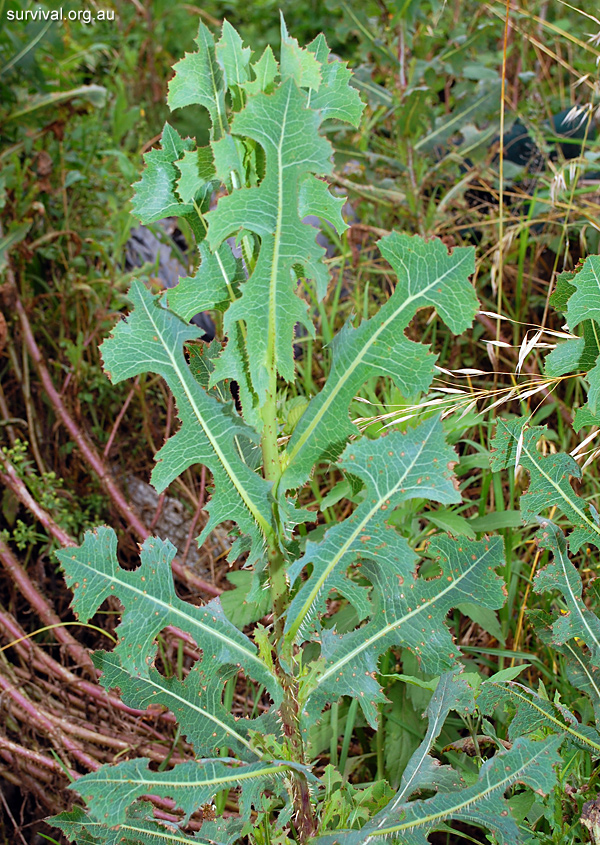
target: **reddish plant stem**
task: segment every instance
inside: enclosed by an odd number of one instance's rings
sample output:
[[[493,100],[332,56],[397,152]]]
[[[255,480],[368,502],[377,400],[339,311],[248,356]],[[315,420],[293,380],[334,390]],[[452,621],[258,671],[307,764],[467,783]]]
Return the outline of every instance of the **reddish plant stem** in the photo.
[[[67,646],[72,656],[80,666],[92,671],[95,677],[95,669],[85,648],[79,644],[66,628],[62,626],[62,621],[52,609],[44,597],[34,585],[25,571],[20,565],[4,541],[0,537],[0,559],[5,569],[21,593],[28,601],[45,625],[54,626],[54,634],[57,640]]]
[[[149,527],[149,532],[153,532],[160,518],[163,509],[164,503],[166,496],[166,491],[163,491],[159,496],[154,514],[151,520]]]
[[[23,759],[42,769],[47,769],[61,776],[65,774],[65,770],[52,758],[19,745],[0,735],[0,752],[5,751],[2,755],[8,762],[15,763],[7,754],[14,755]],[[70,776],[76,779],[77,773],[67,768]]]
[[[158,748],[151,744],[138,742],[134,745],[128,741],[109,735],[110,726],[105,726],[105,732],[90,729],[73,721],[70,715],[66,718],[38,705],[38,712],[51,723],[56,725],[63,732],[84,741],[121,752],[131,750],[133,746],[141,756],[150,758],[159,763],[165,760],[168,749],[164,746]],[[170,757],[172,764],[184,762],[184,758],[177,752]],[[112,758],[109,752],[104,752],[104,756],[112,762]]]
[[[23,836],[22,832],[21,827],[17,822],[4,796],[2,789],[0,787],[0,799],[4,808],[4,811],[10,820],[13,826],[15,833],[20,841],[23,845],[27,845],[27,843]]]
[[[160,719],[174,726],[177,722],[169,710],[163,714],[158,712],[136,711],[129,708],[115,706],[115,709],[121,710],[132,718],[132,723],[125,721],[121,723],[128,726],[135,735],[142,722],[144,733],[162,743],[170,742],[171,737],[157,731],[150,723],[150,719]],[[69,703],[74,714],[81,713],[89,714],[91,702],[82,697],[70,692],[61,689],[61,700]],[[57,689],[56,684],[38,677],[34,678],[36,685],[41,686],[48,695],[54,695]],[[106,712],[111,713],[111,708],[106,707],[107,701],[96,700],[92,702],[97,708],[97,712],[100,718],[106,721],[107,717]],[[36,660],[31,663],[31,669],[44,671],[44,667]],[[23,678],[23,684],[31,680],[31,672]],[[15,669],[15,675],[19,675],[20,671]]]
[[[6,422],[5,428],[12,446],[14,446],[16,439],[16,433],[14,427],[7,421],[11,420],[9,411],[1,384],[0,385],[0,412],[4,421]]]
[[[13,755],[35,765],[34,766],[48,769],[63,777],[66,771],[54,760],[37,752],[33,752],[8,740],[0,735],[0,754],[10,765],[15,766]],[[151,800],[155,808],[165,808],[155,810],[155,817],[174,823],[180,823],[181,817],[167,811],[176,809],[176,803],[170,799],[166,799],[152,795],[146,795],[145,798]],[[83,775],[66,767],[70,777],[75,781]],[[192,821],[188,826],[192,829],[199,830],[200,824]],[[100,768],[100,764],[94,762],[93,770]],[[31,768],[35,773],[35,768]]]
[[[0,624],[5,630],[10,638],[12,636],[12,641],[16,643],[17,639],[21,641],[13,646],[19,651],[28,652],[28,659],[33,651],[32,643],[27,639],[20,640],[25,634],[13,618],[8,614],[0,612]]]
[[[76,546],[75,542],[50,516],[37,502],[30,493],[26,485],[16,472],[15,468],[0,449],[0,463],[5,471],[0,471],[0,481],[13,492],[19,500],[38,520],[50,535],[54,537],[62,547]]]
[[[198,590],[214,597],[221,595],[222,590],[198,577],[187,567],[183,565],[175,558],[172,563],[172,569],[176,576],[191,589]]]
[[[68,412],[61,397],[55,387],[43,360],[41,353],[33,335],[25,309],[21,301],[13,277],[13,286],[15,297],[15,308],[19,316],[26,344],[45,391],[63,424],[78,447],[84,459],[97,476],[115,506],[130,528],[143,541],[151,534],[148,529],[127,501],[123,493],[113,479],[107,467],[100,457],[94,446],[80,429]],[[222,591],[197,576],[175,559],[172,564],[174,574],[189,587],[217,597]]]
[[[97,771],[101,765],[98,761],[92,758],[81,749],[78,744],[65,735],[53,722],[48,719],[23,695],[4,677],[0,674],[0,688],[10,696],[19,707],[21,714],[27,714],[31,723],[37,726],[40,731],[47,736],[59,752],[65,750],[81,764],[91,771]],[[165,799],[152,795],[147,796],[156,806],[171,810],[177,807],[175,802],[169,799]],[[74,778],[81,777],[77,773],[69,771],[70,775]],[[0,742],[4,742],[4,738],[0,738]]]
[[[196,527],[205,503],[206,475],[206,467],[203,465],[201,469],[200,490],[198,498],[198,503],[187,535],[186,542],[181,561],[184,566],[195,534]]]
[[[131,401],[135,394],[137,386],[139,383],[139,376],[135,377],[134,384],[125,400],[125,401],[114,423],[108,440],[104,449],[102,457],[105,461],[107,459],[115,439],[118,430]]]
[[[75,541],[55,523],[47,512],[42,509],[32,497],[23,481],[17,476],[14,468],[1,452],[0,459],[3,463],[6,473],[0,472],[0,478],[34,514],[50,534],[64,547],[72,547],[76,545]],[[83,659],[96,676],[97,671],[80,645],[63,627],[55,629],[57,638],[81,651],[77,659]],[[62,675],[64,680],[81,685],[82,680],[41,652],[44,661],[51,661],[50,673]],[[170,633],[191,647],[191,654],[195,656],[196,645],[194,639],[188,634],[172,626],[167,626]],[[25,572],[13,557],[12,563],[19,569],[20,583],[24,584],[29,581],[26,597],[33,596],[37,591]],[[33,605],[46,625],[61,623],[56,615],[53,621],[48,621],[52,616],[52,612],[48,604],[42,616],[41,606]],[[141,715],[145,712],[129,708],[117,699],[105,693],[107,699],[114,706],[136,715]],[[0,622],[7,630],[12,626],[14,639],[18,639],[25,635],[22,631],[14,636],[18,629],[14,623],[13,626],[6,615],[0,613]],[[89,691],[94,690],[94,698],[103,692],[93,684],[89,684]],[[28,647],[34,647],[27,639]],[[45,602],[42,596],[38,594],[41,601]],[[0,545],[0,556],[3,549]],[[10,551],[5,547],[9,556]]]
[[[62,810],[62,806],[58,806],[52,801],[53,795],[46,785],[51,783],[54,776],[46,771],[41,778],[41,772],[33,767],[31,763],[26,763],[27,772],[20,760],[17,764],[14,758],[7,764],[9,753],[0,751],[0,779],[16,785],[22,794],[28,793],[36,797],[40,808],[46,808],[51,813]]]
[[[29,638],[23,639],[25,632],[9,614],[0,613],[0,624],[14,641],[21,640],[16,647],[22,649],[28,653],[31,667],[46,673],[52,678],[58,678],[65,685],[84,693],[95,701],[98,706],[117,709],[133,717],[142,718],[148,718],[148,712],[130,707],[125,704],[117,697],[110,694],[98,684],[85,680],[74,674],[51,657],[33,641]],[[154,713],[160,720],[174,725],[177,721],[171,712]],[[162,738],[157,733],[156,738]],[[101,674],[94,669],[96,673]]]
[[[9,763],[12,768],[8,771],[0,764],[0,775],[10,781],[10,775],[13,775],[11,782],[23,787],[23,780],[24,772],[19,768],[15,766],[14,756],[0,747],[0,759]],[[35,779],[38,784],[50,784],[55,776],[51,773],[36,767],[31,763],[27,761],[27,767],[28,771]]]
[[[9,680],[0,674],[0,688],[19,706],[17,711],[21,717],[25,716],[28,723],[34,725],[47,736],[58,751],[66,750],[80,763],[93,771],[99,767],[98,763],[81,749],[79,745],[70,739],[42,714],[32,702],[11,684]]]
[[[130,527],[138,537],[145,539],[148,532],[140,518],[133,510],[126,500],[124,495],[112,478],[106,466],[98,454],[94,446],[80,429],[68,412],[60,395],[56,389],[43,360],[41,353],[33,335],[25,309],[19,297],[15,285],[15,308],[19,316],[26,344],[30,355],[33,360],[46,393],[63,424],[78,447],[84,459],[93,470],[122,516]]]

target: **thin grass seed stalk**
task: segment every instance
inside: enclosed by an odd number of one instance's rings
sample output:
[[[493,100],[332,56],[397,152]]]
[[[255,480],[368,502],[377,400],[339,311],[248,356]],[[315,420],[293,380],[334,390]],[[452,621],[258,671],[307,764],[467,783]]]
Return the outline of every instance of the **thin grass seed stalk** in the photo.
[[[226,21],[217,42],[201,22],[195,51],[176,64],[168,100],[172,111],[194,103],[207,109],[211,122],[211,143],[200,149],[166,123],[160,147],[146,154],[143,176],[135,185],[134,212],[144,224],[171,214],[186,218],[197,239],[200,261],[196,274],[171,291],[153,297],[139,281],[130,289],[132,311],[101,347],[105,368],[113,383],[148,371],[163,376],[175,398],[181,426],[157,454],[152,483],[161,492],[186,469],[202,464],[211,471],[213,485],[205,534],[221,522],[234,522],[230,561],[242,556],[252,574],[248,602],[269,591],[274,623],[245,634],[226,617],[219,598],[198,609],[175,595],[170,565],[176,550],[167,538],[149,538],[142,547],[140,568],[127,572],[118,564],[115,532],[105,526],[88,533],[82,546],[58,552],[78,618],[89,620],[110,594],[124,606],[115,650],[93,654],[105,688],[118,688],[125,703],[138,709],[152,703],[172,710],[197,757],[160,772],[152,770],[147,759],[124,760],[84,776],[71,786],[87,804],[52,821],[77,843],[236,842],[426,842],[430,832],[456,818],[488,828],[503,844],[521,841],[503,794],[516,781],[542,792],[551,789],[560,738],[524,739],[486,763],[479,780],[467,787],[450,767],[440,767],[429,752],[449,712],[473,713],[473,690],[459,672],[461,654],[444,622],[449,610],[467,601],[492,610],[502,606],[506,590],[495,569],[503,565],[502,539],[461,540],[441,535],[427,549],[435,575],[423,576],[419,556],[387,520],[400,504],[416,499],[451,504],[461,501],[452,470],[455,459],[439,417],[375,440],[363,437],[349,419],[350,403],[366,381],[375,376],[390,379],[407,394],[430,389],[437,357],[426,345],[409,340],[404,332],[419,308],[431,306],[454,334],[468,329],[479,305],[468,277],[474,272],[474,251],[393,232],[378,243],[396,278],[395,292],[370,320],[349,320],[333,340],[331,371],[320,392],[309,401],[286,445],[278,409],[280,394],[296,380],[292,343],[297,322],[314,336],[312,317],[298,291],[298,279],[308,279],[322,300],[330,278],[313,228],[301,221],[314,214],[343,233],[342,200],[328,190],[333,150],[323,129],[332,121],[358,126],[363,107],[345,63],[332,59],[323,35],[302,49],[282,24],[279,62],[270,47],[256,57]],[[376,730],[383,696],[378,675],[379,658],[394,647],[416,655],[424,672],[441,677],[427,713],[429,732],[407,766],[398,794],[364,823],[340,833],[340,816],[329,812],[326,779],[318,777],[308,752],[310,731],[345,695],[358,702],[366,723]],[[298,493],[318,465],[331,461],[363,498],[347,517],[301,549],[297,527],[315,521],[315,513],[298,507]],[[170,624],[194,639],[202,655],[183,678],[163,676],[156,667],[158,634]],[[201,309],[222,310],[224,335],[207,353],[206,373],[189,367],[189,350],[203,344],[189,316]],[[238,719],[225,704],[224,689],[241,675],[269,701],[262,712]],[[197,836],[185,829],[191,816],[225,790],[236,790],[238,816],[204,821]],[[182,814],[179,827],[159,821],[146,797],[171,797]],[[346,631],[330,612],[330,597],[340,597],[357,616],[354,628]],[[241,411],[228,399],[231,380],[238,384]],[[228,238],[241,242],[243,259],[234,257]],[[212,211],[209,200],[217,187],[223,194]],[[410,801],[424,789],[435,795]]]

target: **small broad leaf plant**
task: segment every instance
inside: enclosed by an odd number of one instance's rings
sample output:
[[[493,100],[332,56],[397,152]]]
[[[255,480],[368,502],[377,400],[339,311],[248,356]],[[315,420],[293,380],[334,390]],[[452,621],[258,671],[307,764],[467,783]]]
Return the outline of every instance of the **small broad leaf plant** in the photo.
[[[338,122],[358,126],[363,107],[346,65],[331,56],[323,35],[302,49],[283,24],[279,62],[269,46],[257,59],[226,21],[218,40],[200,23],[196,50],[177,63],[167,99],[172,111],[195,103],[209,111],[211,142],[200,149],[166,123],[160,147],[145,155],[145,171],[135,187],[134,212],[146,224],[174,214],[187,221],[198,242],[198,270],[170,291],[154,297],[139,281],[130,290],[131,312],[101,347],[106,370],[113,383],[150,371],[165,379],[176,400],[181,427],[158,452],[151,481],[159,493],[188,468],[205,465],[213,478],[208,521],[198,543],[219,523],[234,524],[230,561],[241,558],[252,579],[246,598],[249,606],[260,607],[267,590],[272,624],[235,627],[218,599],[198,608],[177,597],[170,567],[176,551],[168,539],[150,538],[142,546],[140,567],[128,572],[118,564],[116,534],[107,526],[88,533],[81,547],[58,553],[79,619],[89,620],[108,596],[117,596],[123,608],[115,650],[93,654],[104,687],[118,690],[129,707],[160,706],[173,712],[196,758],[157,771],[144,758],[124,761],[79,778],[72,786],[87,804],[52,820],[76,843],[178,843],[397,842],[424,845],[430,832],[454,818],[489,829],[499,843],[520,841],[504,792],[516,782],[545,793],[552,786],[560,736],[518,737],[509,750],[499,749],[470,784],[428,754],[450,710],[469,715],[474,707],[473,690],[460,673],[460,654],[444,621],[450,609],[467,601],[495,610],[504,603],[504,584],[494,570],[503,564],[502,539],[435,538],[428,547],[429,577],[420,574],[420,557],[388,519],[397,507],[412,499],[449,504],[461,501],[451,470],[456,454],[446,442],[441,419],[431,415],[415,427],[370,440],[349,421],[350,403],[369,378],[390,379],[406,397],[429,389],[437,357],[425,345],[409,340],[404,332],[419,308],[433,307],[452,333],[469,328],[479,305],[469,279],[474,270],[474,251],[393,232],[378,243],[397,280],[394,292],[371,319],[349,320],[331,343],[331,370],[319,393],[308,400],[290,435],[280,416],[296,377],[293,344],[297,324],[314,336],[314,326],[298,281],[313,285],[316,299],[325,297],[329,278],[315,229],[302,221],[312,214],[344,233],[343,199],[332,195],[327,182],[333,151],[324,131]],[[382,695],[377,662],[384,653],[401,648],[415,655],[424,671],[441,678],[427,710],[428,731],[408,765],[399,788],[370,803],[372,816],[336,814],[326,802],[331,765],[319,779],[310,756],[310,731],[344,696],[359,704],[366,724],[376,730]],[[316,515],[298,506],[298,494],[321,465],[332,466],[349,481],[351,515],[311,538],[303,527]],[[156,669],[157,635],[170,625],[194,639],[202,655],[184,678],[166,677]],[[259,715],[235,718],[224,694],[241,675],[267,706]],[[236,790],[238,813],[230,818],[205,818],[198,830],[198,810],[228,790]],[[190,318],[204,309],[221,314],[222,338],[207,345]],[[155,815],[151,798],[171,800],[181,815],[177,824]],[[332,597],[353,612],[342,621],[333,615]],[[231,383],[237,384],[237,402],[231,401]]]
[[[535,593],[546,594],[546,608],[529,611],[528,620],[539,642],[551,650],[557,678],[557,692],[552,698],[541,681],[536,689],[501,673],[479,685],[477,703],[481,715],[495,715],[499,721],[508,721],[508,740],[543,735],[561,738],[571,765],[582,757],[584,775],[576,785],[580,793],[588,790],[588,797],[596,798],[597,761],[600,757],[600,630],[598,581],[588,580],[585,589],[579,567],[569,555],[579,555],[587,571],[592,570],[600,544],[600,515],[591,500],[576,493],[570,479],[581,481],[585,468],[600,455],[596,444],[588,457],[583,449],[600,427],[600,255],[589,255],[577,269],[559,274],[551,303],[563,314],[571,337],[560,343],[544,359],[545,376],[556,379],[577,376],[587,400],[576,409],[573,422],[575,432],[594,427],[573,453],[543,454],[538,447],[547,432],[544,426],[531,425],[528,417],[499,421],[492,445],[492,471],[521,469],[530,477],[527,489],[519,499],[523,522],[538,525],[537,537],[540,566],[531,584]],[[574,813],[575,819],[564,818],[570,841],[581,841],[582,832],[574,827],[579,823],[591,828],[595,800]],[[531,805],[528,818],[530,825],[543,814],[552,819],[548,805],[538,799]],[[565,689],[577,712],[569,709],[563,701]],[[564,792],[557,786],[556,806],[564,800]],[[582,467],[572,455],[578,453]],[[510,714],[508,719],[501,714],[506,709]],[[595,761],[596,771],[589,777]]]

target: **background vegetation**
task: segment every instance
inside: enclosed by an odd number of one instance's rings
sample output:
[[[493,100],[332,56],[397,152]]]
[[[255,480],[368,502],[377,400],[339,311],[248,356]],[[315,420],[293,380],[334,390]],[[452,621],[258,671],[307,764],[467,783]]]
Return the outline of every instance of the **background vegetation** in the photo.
[[[279,41],[279,9],[302,44],[323,30],[333,50],[351,63],[367,109],[360,130],[336,131],[334,184],[348,194],[350,230],[341,239],[329,229],[331,285],[325,303],[315,305],[318,339],[298,338],[297,400],[280,409],[283,427],[328,372],[331,336],[352,312],[367,316],[390,294],[391,279],[374,242],[391,229],[442,238],[448,246],[477,245],[476,291],[482,305],[475,331],[458,340],[428,311],[419,312],[408,332],[440,353],[442,371],[430,396],[405,396],[374,379],[356,398],[351,415],[372,435],[388,425],[403,427],[426,406],[442,411],[458,453],[463,505],[415,517],[422,504],[409,501],[397,519],[414,549],[444,530],[474,538],[491,531],[503,536],[508,600],[497,614],[470,606],[452,614],[453,631],[471,670],[484,674],[526,663],[522,678],[587,721],[591,707],[569,677],[564,658],[530,623],[562,601],[531,590],[535,574],[547,560],[532,540],[536,526],[522,526],[519,498],[528,478],[494,469],[489,455],[496,415],[528,414],[532,425],[545,424],[542,451],[572,453],[584,470],[577,494],[598,504],[595,424],[573,432],[573,413],[586,402],[583,378],[545,375],[543,360],[565,320],[551,299],[558,274],[600,250],[598,156],[600,24],[595,3],[537,2],[532,3],[306,0],[188,4],[120,2],[113,23],[7,23],[7,11],[56,7],[0,1],[0,304],[1,572],[0,576],[1,842],[64,841],[41,819],[68,806],[68,780],[107,762],[145,755],[164,766],[190,753],[168,716],[134,711],[102,692],[84,648],[109,647],[119,608],[108,603],[89,628],[71,627],[70,598],[51,552],[80,540],[85,528],[103,522],[120,527],[122,555],[134,562],[137,542],[160,526],[180,531],[179,594],[198,603],[225,590],[231,613],[244,614],[244,574],[229,572],[227,535],[216,531],[198,554],[192,541],[203,525],[207,478],[190,471],[159,498],[147,492],[152,456],[176,425],[172,402],[160,379],[147,376],[113,387],[102,372],[97,348],[126,306],[126,291],[135,276],[159,291],[158,259],[135,268],[125,258],[134,220],[127,205],[145,152],[155,145],[167,115],[165,95],[172,64],[192,47],[196,16],[214,28],[226,17],[256,49]],[[421,716],[431,692],[411,655],[389,652],[380,668],[389,701],[381,710],[383,730],[373,735],[349,700],[337,706],[311,739],[324,767],[333,761],[346,775],[332,790],[357,821],[386,799],[384,779],[394,787],[426,728]],[[535,842],[585,842],[589,830],[580,822],[583,803],[596,797],[598,772],[594,762],[577,749],[570,751],[559,786],[545,801],[514,797],[514,806]],[[478,726],[455,716],[448,720],[435,748],[469,777],[482,762]],[[344,491],[332,473],[311,479],[302,503],[315,512],[315,529],[339,520]],[[161,654],[165,673],[182,675],[194,657],[192,648],[166,633]],[[206,143],[208,126],[199,108],[175,113],[176,130]],[[593,603],[598,554],[585,544],[573,558]],[[176,241],[155,230],[181,264],[191,266],[184,224]],[[261,700],[240,686],[229,689],[231,709],[261,708]],[[437,836],[436,842],[487,841],[481,832],[465,826]],[[221,794],[219,811],[237,812],[236,794]],[[355,787],[380,783],[367,798],[355,798]],[[497,714],[495,729],[502,738],[507,728]]]

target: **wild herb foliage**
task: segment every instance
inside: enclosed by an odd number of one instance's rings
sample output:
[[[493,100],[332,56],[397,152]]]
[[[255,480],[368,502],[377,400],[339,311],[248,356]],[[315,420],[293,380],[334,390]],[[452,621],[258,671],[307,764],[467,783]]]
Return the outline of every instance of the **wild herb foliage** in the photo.
[[[527,488],[520,497],[522,520],[540,524],[536,538],[543,565],[533,580],[533,591],[546,595],[546,610],[533,610],[528,614],[532,629],[540,642],[551,649],[557,666],[563,669],[570,685],[580,694],[571,709],[562,702],[558,692],[551,699],[542,681],[535,690],[513,678],[496,676],[480,684],[477,704],[482,716],[496,716],[508,721],[508,740],[517,743],[524,737],[554,736],[561,742],[571,764],[578,756],[593,761],[600,755],[600,625],[597,586],[590,580],[585,586],[577,564],[568,556],[585,550],[584,561],[600,545],[600,518],[593,502],[575,492],[571,483],[582,478],[582,469],[572,456],[564,453],[543,454],[539,446],[547,430],[543,426],[530,426],[528,417],[499,421],[493,442],[492,469],[515,471],[519,466],[530,476]],[[599,302],[600,256],[589,256],[577,270],[561,273],[552,301],[555,308],[564,314],[573,337],[558,345],[545,359],[546,374],[555,376],[573,373],[584,380],[588,401],[575,411],[574,430],[598,424],[597,409],[600,317]],[[550,818],[550,806],[536,802],[538,811]],[[551,520],[562,518],[560,527]]]
[[[520,465],[529,475],[528,489],[521,495],[520,504],[523,521],[540,523],[537,539],[539,545],[551,559],[536,575],[533,585],[535,592],[554,594],[558,613],[536,611],[531,616],[533,627],[540,639],[563,657],[569,682],[588,698],[595,725],[584,724],[558,700],[550,701],[543,686],[536,692],[515,681],[490,681],[483,684],[478,703],[482,712],[491,714],[498,705],[508,705],[513,715],[509,729],[510,739],[540,731],[562,735],[569,743],[597,757],[600,750],[599,715],[600,711],[600,620],[596,614],[597,596],[593,586],[584,597],[584,586],[578,569],[567,554],[600,547],[600,518],[594,504],[575,493],[570,479],[579,480],[583,473],[573,456],[563,453],[542,455],[537,446],[546,429],[540,426],[530,426],[527,417],[499,422],[493,444],[492,469],[513,469]],[[573,337],[558,345],[544,360],[547,375],[557,376],[575,372],[587,381],[587,402],[575,411],[574,429],[597,424],[600,365],[600,256],[589,256],[577,270],[560,274],[552,302],[555,308],[564,314]],[[547,515],[551,508],[566,517],[567,536]]]
[[[199,609],[177,598],[170,565],[176,551],[166,538],[145,541],[139,568],[126,572],[118,563],[115,532],[105,526],[87,534],[83,546],[58,553],[79,619],[90,619],[110,594],[124,607],[115,651],[93,655],[107,689],[118,688],[125,702],[135,708],[157,703],[173,711],[197,759],[155,772],[146,760],[129,760],[82,777],[73,786],[88,805],[53,821],[77,842],[231,842],[244,835],[250,842],[426,842],[429,833],[453,818],[484,826],[502,843],[520,841],[503,795],[516,782],[545,793],[552,787],[562,734],[521,739],[486,762],[477,780],[467,785],[452,768],[439,765],[430,753],[450,710],[473,713],[475,682],[459,675],[461,654],[444,622],[449,610],[466,602],[497,610],[504,601],[504,585],[495,570],[504,564],[501,538],[461,539],[440,535],[418,554],[388,521],[394,510],[412,498],[450,504],[461,501],[452,472],[455,456],[438,417],[376,440],[362,436],[349,419],[350,402],[369,378],[388,378],[408,394],[429,389],[436,359],[427,346],[407,339],[405,330],[418,309],[431,305],[453,333],[468,328],[479,305],[468,278],[475,268],[472,248],[448,250],[440,241],[391,233],[378,246],[398,279],[394,292],[376,315],[357,324],[352,318],[334,339],[331,371],[320,393],[310,399],[288,442],[283,439],[277,404],[296,375],[292,341],[297,323],[314,332],[307,304],[299,294],[298,279],[308,279],[319,299],[327,292],[328,274],[313,228],[302,222],[311,213],[343,232],[342,198],[333,195],[324,179],[332,168],[332,148],[323,131],[335,120],[357,126],[363,108],[345,64],[332,58],[322,35],[303,50],[282,24],[280,62],[269,47],[256,59],[227,22],[217,43],[201,23],[195,52],[178,62],[168,95],[172,110],[196,103],[208,110],[212,126],[210,146],[198,149],[166,124],[160,149],[148,152],[142,180],[135,185],[134,210],[144,223],[174,214],[187,219],[198,240],[199,270],[171,292],[153,297],[139,282],[131,290],[132,311],[101,348],[106,368],[114,383],[147,371],[163,376],[175,398],[181,426],[157,454],[152,482],[160,491],[187,468],[201,464],[211,470],[213,487],[207,531],[223,521],[236,523],[230,559],[243,555],[252,574],[249,601],[269,590],[273,623],[244,634],[225,615],[218,599]],[[441,677],[427,712],[428,734],[409,762],[396,796],[344,833],[320,799],[325,782],[313,773],[308,749],[311,729],[344,696],[357,700],[369,725],[376,729],[382,694],[378,670],[380,656],[400,646],[417,657],[424,672]],[[348,517],[303,545],[296,527],[315,518],[297,506],[298,491],[319,464],[333,462],[361,499]],[[164,677],[156,667],[158,634],[169,625],[191,636],[202,654],[184,679]],[[235,719],[224,704],[224,689],[241,674],[269,697],[270,707],[258,718]],[[239,790],[239,820],[206,821],[197,836],[185,832],[190,815],[226,788]],[[207,348],[188,318],[203,308],[223,312],[223,339]],[[180,827],[154,820],[146,795],[172,798],[183,815]],[[349,631],[330,599],[343,598],[358,620]],[[510,462],[514,433],[510,429],[497,461]],[[230,382],[238,384],[241,413],[229,397]],[[239,241],[243,256],[237,259],[229,238]],[[540,474],[563,490],[551,471]]]
[[[508,735],[511,741],[526,735],[553,734],[565,740],[569,746],[585,751],[596,758],[600,752],[600,737],[598,715],[600,711],[600,672],[598,665],[600,650],[600,619],[584,602],[582,581],[578,571],[568,557],[566,540],[561,530],[547,519],[540,519],[541,526],[538,535],[540,547],[548,550],[551,560],[536,576],[533,586],[537,593],[551,592],[560,599],[556,615],[538,611],[532,615],[533,626],[540,639],[564,657],[569,681],[589,699],[595,723],[590,725],[581,720],[557,699],[550,700],[542,683],[537,692],[514,680],[491,679],[483,683],[477,701],[482,714],[492,715],[497,706],[508,706],[512,714]]]
[[[600,524],[595,506],[576,495],[569,478],[580,479],[582,470],[573,457],[564,453],[541,455],[536,446],[545,430],[544,426],[529,426],[527,418],[519,418],[508,421],[500,420],[492,443],[494,450],[491,463],[493,470],[521,467],[529,473],[530,481],[527,491],[521,496],[520,504],[523,521],[530,522],[549,508],[556,507],[564,513],[573,529],[569,537],[569,544],[572,551],[578,551],[584,543],[591,543],[597,546],[600,542]]]
[[[545,372],[551,376],[560,376],[574,372],[586,374],[589,388],[587,403],[577,410],[574,422],[575,431],[579,431],[581,427],[600,423],[600,256],[594,255],[588,257],[577,271],[566,271],[559,275],[556,289],[550,300],[556,309],[564,314],[570,331],[577,336],[562,343],[545,358]]]

